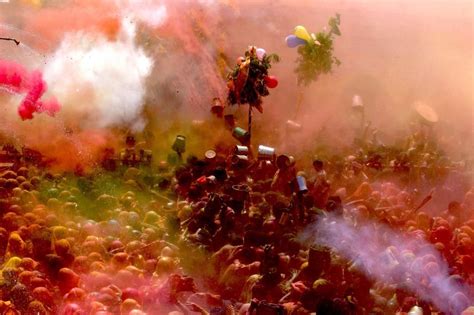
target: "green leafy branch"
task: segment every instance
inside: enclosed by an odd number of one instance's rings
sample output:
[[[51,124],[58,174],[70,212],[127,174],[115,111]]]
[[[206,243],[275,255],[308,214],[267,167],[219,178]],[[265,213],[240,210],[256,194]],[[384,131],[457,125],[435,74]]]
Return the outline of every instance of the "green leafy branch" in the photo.
[[[341,33],[339,29],[340,21],[340,15],[336,13],[336,16],[330,18],[328,24],[330,28],[329,32],[322,31],[311,35],[314,41],[298,48],[299,55],[296,61],[297,65],[295,70],[298,80],[298,85],[308,85],[319,78],[320,75],[329,73],[333,70],[333,65],[339,66],[341,63],[339,59],[333,55],[334,47],[333,35],[341,36]]]

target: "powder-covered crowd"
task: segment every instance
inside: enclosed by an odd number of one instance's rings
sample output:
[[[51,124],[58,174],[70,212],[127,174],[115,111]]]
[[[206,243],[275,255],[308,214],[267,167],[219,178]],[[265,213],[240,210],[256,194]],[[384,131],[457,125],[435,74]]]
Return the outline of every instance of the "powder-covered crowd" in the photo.
[[[474,256],[474,189],[472,185],[472,166],[469,161],[455,162],[431,145],[416,144],[405,148],[383,147],[360,147],[339,155],[320,154],[305,170],[291,156],[277,155],[267,148],[232,147],[217,149],[204,157],[188,156],[184,162],[176,164],[163,162],[145,166],[120,166],[114,171],[101,169],[79,174],[55,173],[46,168],[24,163],[0,171],[0,313],[7,314],[298,314],[334,315],[345,314],[473,314]],[[442,301],[432,301],[411,290],[404,273],[392,281],[382,281],[337,250],[323,244],[302,242],[300,236],[302,231],[329,216],[339,217],[350,226],[385,226],[401,235],[422,239],[431,245],[449,265],[449,282],[460,289]],[[429,289],[431,277],[440,271],[439,260],[431,254],[419,258],[417,251],[389,248],[392,258],[428,276],[416,280]],[[390,264],[385,259],[379,264]]]

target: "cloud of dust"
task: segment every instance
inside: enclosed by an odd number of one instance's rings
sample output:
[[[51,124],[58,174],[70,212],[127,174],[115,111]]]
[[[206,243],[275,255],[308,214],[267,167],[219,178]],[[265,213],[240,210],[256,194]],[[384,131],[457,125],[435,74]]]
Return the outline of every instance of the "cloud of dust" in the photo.
[[[1,47],[5,56],[30,68],[45,70],[48,85],[59,92],[58,101],[65,104],[63,111],[58,117],[66,125],[86,129],[101,129],[104,134],[114,135],[110,127],[117,125],[154,134],[154,146],[163,150],[168,150],[176,133],[189,132],[188,139],[197,145],[190,147],[190,151],[212,146],[219,140],[232,141],[221,123],[214,122],[209,111],[212,98],[218,96],[224,99],[226,93],[225,74],[250,44],[281,55],[282,61],[271,69],[271,74],[277,76],[280,83],[264,101],[265,114],[254,113],[254,142],[275,146],[280,151],[311,153],[317,145],[327,145],[335,149],[351,143],[359,123],[350,116],[353,94],[359,94],[364,102],[366,117],[378,131],[382,141],[388,144],[407,134],[414,119],[413,102],[420,100],[434,108],[441,118],[435,129],[442,146],[470,155],[465,139],[472,141],[472,12],[469,1],[457,0],[456,5],[443,1],[422,2],[361,0],[355,1],[281,1],[257,0],[233,1],[110,0],[94,1],[65,1],[43,1],[42,6],[13,3],[2,4],[0,15],[0,34],[16,36],[23,43],[24,47]],[[304,25],[311,32],[320,32],[334,13],[341,13],[341,37],[335,38],[335,54],[343,63],[329,75],[325,75],[308,87],[297,87],[294,71],[297,51],[287,47],[284,40],[296,25]],[[246,127],[246,108],[242,106],[237,115],[239,126]],[[290,131],[285,123],[290,119],[302,124],[301,130]],[[192,124],[196,120],[205,120],[204,132],[196,133]],[[136,28],[135,36],[132,27],[124,28],[123,21],[131,21]],[[30,127],[13,121],[18,130]],[[82,87],[78,91],[71,88],[78,84]],[[44,128],[58,131],[47,124]]]

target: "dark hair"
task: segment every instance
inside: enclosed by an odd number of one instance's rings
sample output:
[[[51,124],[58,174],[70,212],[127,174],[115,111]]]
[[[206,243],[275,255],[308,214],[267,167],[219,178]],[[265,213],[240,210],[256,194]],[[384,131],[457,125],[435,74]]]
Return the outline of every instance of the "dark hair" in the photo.
[[[324,164],[322,160],[317,159],[313,161],[313,167],[318,168],[323,168]]]

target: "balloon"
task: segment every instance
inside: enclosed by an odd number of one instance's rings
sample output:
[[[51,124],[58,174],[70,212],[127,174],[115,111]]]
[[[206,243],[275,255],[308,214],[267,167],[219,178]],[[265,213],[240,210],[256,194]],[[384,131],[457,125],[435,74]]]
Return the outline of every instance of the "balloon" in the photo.
[[[262,60],[266,54],[266,53],[265,49],[261,48],[258,48],[256,51],[257,58],[260,60]]]
[[[300,25],[295,27],[294,34],[295,35],[299,38],[304,40],[307,42],[311,42],[312,40],[310,35],[304,26],[300,26]]]
[[[308,43],[304,40],[294,35],[290,35],[285,38],[288,47],[292,48],[296,47],[300,45],[304,45]]]
[[[272,76],[266,76],[264,79],[266,84],[268,88],[273,88],[277,87],[278,83],[278,81],[276,77]]]

